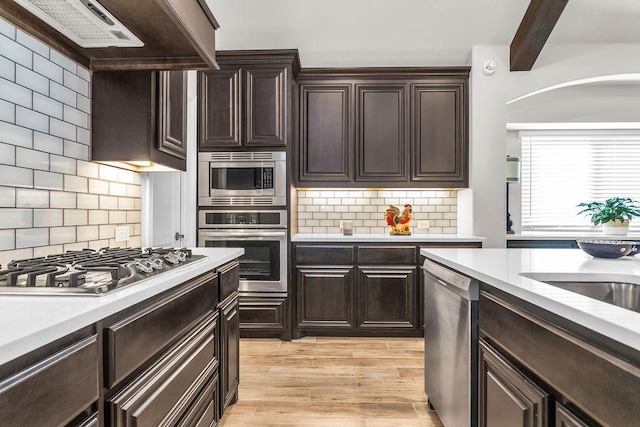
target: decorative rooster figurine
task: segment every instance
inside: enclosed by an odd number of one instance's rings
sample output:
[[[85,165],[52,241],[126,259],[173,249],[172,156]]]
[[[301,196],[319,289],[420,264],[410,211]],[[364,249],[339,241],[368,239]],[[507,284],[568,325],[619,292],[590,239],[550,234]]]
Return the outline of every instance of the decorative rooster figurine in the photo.
[[[400,210],[393,205],[389,205],[389,208],[385,212],[386,223],[391,226],[390,235],[411,235],[410,225],[412,220],[412,207],[410,204],[406,204],[400,217]]]

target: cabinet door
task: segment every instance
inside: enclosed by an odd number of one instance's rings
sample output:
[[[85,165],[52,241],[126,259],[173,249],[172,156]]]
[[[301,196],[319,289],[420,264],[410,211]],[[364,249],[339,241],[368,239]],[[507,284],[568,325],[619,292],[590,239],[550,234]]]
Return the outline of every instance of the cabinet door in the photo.
[[[410,266],[378,267],[359,267],[358,288],[358,327],[363,329],[380,328],[389,328],[412,329],[416,327],[416,265]]]
[[[219,147],[237,147],[241,146],[240,85],[240,68],[226,69],[199,72],[199,123],[199,149],[207,149]]]
[[[479,427],[503,426],[516,427],[548,427],[548,395],[485,342],[480,340],[479,350],[480,354],[479,379]]]
[[[555,427],[585,427],[589,426],[566,408],[560,404],[556,402],[556,406],[555,417],[556,421],[555,423]]]
[[[406,137],[408,120],[406,113],[407,107],[406,85],[390,85],[356,85],[357,93],[356,114],[357,118],[356,135],[356,181],[377,181],[381,183],[388,181],[408,181],[407,165],[408,157]]]
[[[296,323],[299,329],[322,329],[353,330],[355,326],[354,298],[353,267],[323,268],[317,267],[315,268],[297,268],[297,319]]]
[[[187,80],[185,71],[161,71],[159,81],[160,86],[159,97],[160,105],[159,112],[160,116],[158,122],[160,128],[158,146],[159,150],[181,159],[186,159],[186,137],[187,121],[186,117],[187,109]]]
[[[352,139],[352,131],[350,109],[351,85],[308,85],[302,84],[300,88],[300,127],[298,180],[319,182],[326,181],[338,182],[343,181],[351,181],[353,176]]]
[[[411,180],[425,182],[432,186],[438,184],[442,186],[468,187],[467,165],[468,161],[467,126],[466,112],[467,108],[465,92],[465,86],[461,83],[450,85],[424,84],[412,84],[411,125]]]
[[[236,402],[239,382],[239,303],[238,294],[236,293],[220,305],[221,342],[220,379],[221,388],[220,397],[220,415],[222,415],[227,406]]]
[[[287,311],[287,299],[278,297],[266,297],[256,296],[248,297],[242,296],[240,299],[240,325],[241,337],[279,337],[288,332]]]
[[[245,114],[246,146],[285,146],[287,142],[287,114],[288,106],[286,101],[288,92],[287,85],[287,69],[247,69],[245,79]]]

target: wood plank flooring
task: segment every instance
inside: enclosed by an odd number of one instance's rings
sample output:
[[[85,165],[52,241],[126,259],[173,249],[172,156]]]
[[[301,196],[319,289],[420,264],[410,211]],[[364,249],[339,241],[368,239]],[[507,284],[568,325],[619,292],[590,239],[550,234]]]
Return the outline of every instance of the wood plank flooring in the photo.
[[[289,342],[272,339],[240,339],[240,382],[238,402],[227,409],[220,423],[220,427],[280,426],[317,427],[442,427],[441,423],[435,412],[428,409],[423,383],[424,379],[423,338],[344,338],[307,337]]]

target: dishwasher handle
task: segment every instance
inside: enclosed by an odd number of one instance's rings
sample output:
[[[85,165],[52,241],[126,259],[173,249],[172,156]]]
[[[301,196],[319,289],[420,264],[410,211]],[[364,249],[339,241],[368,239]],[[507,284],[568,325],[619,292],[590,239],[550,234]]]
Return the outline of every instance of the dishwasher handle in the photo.
[[[448,288],[452,291],[460,295],[469,300],[479,300],[479,286],[478,281],[443,266],[429,259],[425,259],[423,266],[425,274],[428,274],[440,284]]]

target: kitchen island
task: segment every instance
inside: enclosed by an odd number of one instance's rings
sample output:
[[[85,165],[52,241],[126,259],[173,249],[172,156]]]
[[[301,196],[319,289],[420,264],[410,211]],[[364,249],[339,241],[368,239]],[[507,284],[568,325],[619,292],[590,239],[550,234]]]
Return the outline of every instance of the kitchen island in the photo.
[[[640,416],[640,313],[589,297],[543,282],[607,282],[640,283],[640,260],[633,257],[614,259],[596,259],[578,250],[551,249],[423,249],[420,254],[445,267],[477,280],[480,285],[480,298],[478,304],[478,389],[472,391],[472,400],[477,398],[479,426],[503,425],[520,419],[515,425],[569,425],[574,426],[597,425],[633,425]]]
[[[243,249],[215,249],[195,248],[193,252],[207,257],[170,271],[99,295],[0,295],[0,424],[4,426],[33,425],[112,425],[117,418],[124,425],[137,422],[139,426],[158,421],[192,423],[217,420],[223,408],[237,399],[238,371],[238,257],[243,254]]]

